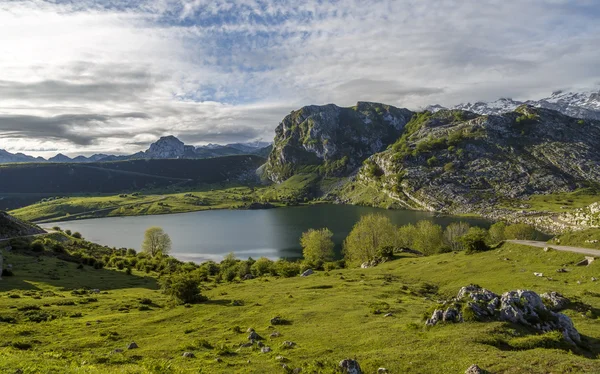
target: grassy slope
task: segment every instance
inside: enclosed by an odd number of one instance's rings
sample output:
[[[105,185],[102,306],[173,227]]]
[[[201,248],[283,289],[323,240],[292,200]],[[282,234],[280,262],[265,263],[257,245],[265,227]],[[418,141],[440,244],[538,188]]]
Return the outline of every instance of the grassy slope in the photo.
[[[584,188],[571,192],[559,193],[544,195],[534,195],[528,200],[519,200],[505,201],[502,205],[503,208],[531,211],[541,211],[559,213],[568,212],[580,208],[586,207],[595,202],[600,201],[600,191],[596,188]]]
[[[576,246],[596,249],[600,249],[600,229],[587,229],[587,230],[572,232],[568,232],[558,236],[561,245]],[[550,241],[550,243],[555,243],[554,241]],[[592,241],[599,241],[595,243]]]
[[[126,216],[177,213],[214,209],[228,209],[240,207],[261,197],[251,187],[232,187],[221,190],[207,189],[183,193],[155,194],[136,196],[118,197],[120,195],[88,197],[79,196],[67,197],[47,202],[33,204],[10,212],[13,216],[30,221],[59,221],[63,220],[110,216]]]
[[[573,267],[581,256],[507,244],[500,249],[476,255],[447,254],[423,258],[403,258],[372,269],[335,270],[327,274],[319,272],[309,277],[284,279],[266,278],[215,286],[211,283],[205,293],[211,301],[188,308],[169,305],[168,300],[157,291],[155,279],[135,272],[131,277],[119,271],[86,269],[76,270],[75,265],[47,258],[40,262],[15,254],[8,254],[7,262],[13,264],[17,275],[0,281],[0,315],[17,317],[18,324],[0,323],[0,372],[21,368],[26,373],[40,372],[133,373],[143,372],[228,373],[282,373],[281,364],[274,358],[279,355],[286,357],[290,368],[311,365],[316,361],[333,363],[347,357],[356,357],[365,371],[370,374],[382,366],[394,373],[461,373],[474,362],[494,373],[600,373],[600,323],[573,310],[566,311],[592,348],[586,357],[561,349],[503,350],[481,342],[505,338],[512,346],[532,344],[545,338],[533,336],[513,337],[519,330],[501,323],[469,323],[423,328],[422,315],[439,299],[454,295],[462,285],[476,283],[498,293],[524,287],[539,292],[555,290],[594,307],[596,314],[600,313],[600,286],[589,279],[599,275],[600,264],[594,263],[588,267]],[[254,327],[274,352],[265,354],[251,348],[237,348],[239,343],[246,341],[246,333],[236,333],[231,329]],[[63,289],[84,286],[103,289],[96,302],[71,306],[55,306],[55,302],[69,300],[81,302],[85,297],[73,296]],[[50,322],[34,323],[22,321],[23,313],[13,308],[37,304],[41,309],[63,317]],[[270,340],[269,318],[279,315],[290,321],[290,325],[276,326],[282,337]],[[371,314],[371,303],[388,303],[395,317]],[[151,298],[154,304],[149,311],[138,311],[140,298]],[[141,349],[110,354],[115,348],[123,348],[133,340]],[[423,281],[439,287],[438,294],[423,294]],[[298,343],[296,348],[288,350],[280,348],[284,339]],[[9,345],[18,342],[33,344],[30,350],[20,350]],[[187,359],[180,357],[184,351],[193,351],[198,358]],[[532,276],[534,271],[550,275],[554,281]],[[205,339],[213,348],[194,346],[199,339]],[[231,306],[231,300],[243,300],[244,306]],[[555,273],[556,269],[565,266],[569,273]],[[75,312],[82,312],[81,318],[68,318]],[[57,296],[44,295],[43,290],[56,292]],[[228,347],[232,354],[219,356]],[[19,294],[21,298],[9,298],[8,294]]]

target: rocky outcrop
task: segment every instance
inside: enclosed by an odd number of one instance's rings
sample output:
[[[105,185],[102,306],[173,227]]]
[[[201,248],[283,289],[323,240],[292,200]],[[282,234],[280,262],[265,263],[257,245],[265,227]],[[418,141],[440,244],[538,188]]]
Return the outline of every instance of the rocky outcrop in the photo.
[[[456,298],[450,301],[442,308],[437,308],[426,323],[429,327],[442,322],[462,322],[467,311],[478,320],[496,320],[505,321],[529,327],[541,332],[560,331],[567,342],[576,345],[581,342],[580,334],[575,328],[570,318],[561,313],[557,313],[547,308],[542,299],[537,293],[527,290],[517,290],[507,292],[499,296],[490,291],[474,285],[461,288]]]
[[[15,218],[4,212],[0,211],[0,240],[9,238],[25,236],[40,234],[46,232],[35,225],[24,222]]]
[[[570,191],[591,183],[600,183],[600,147],[600,121],[578,120],[551,110],[522,106],[513,112],[499,116],[482,116],[462,111],[442,111],[419,114],[408,124],[401,138],[390,148],[369,158],[351,183],[352,188],[358,188],[362,185],[377,186],[378,190],[397,201],[399,206],[422,210],[450,213],[476,213],[491,218],[499,218],[497,205],[504,201],[512,199],[526,199],[531,195]],[[353,202],[345,198],[343,189],[341,201]]]
[[[273,148],[264,169],[265,177],[276,182],[282,182],[299,170],[319,170],[322,174],[335,175],[343,175],[355,169],[368,157],[383,150],[400,136],[406,123],[411,119],[413,113],[406,109],[399,109],[385,104],[359,102],[355,107],[342,108],[332,104],[323,106],[306,106],[286,116],[277,128]]]

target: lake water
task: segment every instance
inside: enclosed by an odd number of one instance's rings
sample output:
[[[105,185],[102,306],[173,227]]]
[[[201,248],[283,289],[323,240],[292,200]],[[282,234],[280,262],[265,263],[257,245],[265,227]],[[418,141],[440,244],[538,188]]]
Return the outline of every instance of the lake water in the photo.
[[[490,227],[488,221],[447,216],[436,217],[432,213],[403,210],[392,210],[346,205],[317,205],[311,206],[283,208],[264,210],[217,210],[180,214],[132,217],[116,217],[64,222],[40,225],[46,228],[56,226],[76,232],[80,232],[87,240],[112,247],[140,249],[145,230],[152,226],[160,226],[171,236],[173,247],[171,254],[180,260],[199,262],[210,260],[218,261],[231,251],[239,258],[245,259],[251,257],[255,259],[264,256],[272,259],[301,257],[300,237],[303,232],[311,228],[329,228],[334,234],[337,254],[341,249],[341,244],[361,216],[372,213],[380,213],[390,218],[395,225],[403,225],[427,219],[445,227],[452,222],[465,221],[477,226]]]

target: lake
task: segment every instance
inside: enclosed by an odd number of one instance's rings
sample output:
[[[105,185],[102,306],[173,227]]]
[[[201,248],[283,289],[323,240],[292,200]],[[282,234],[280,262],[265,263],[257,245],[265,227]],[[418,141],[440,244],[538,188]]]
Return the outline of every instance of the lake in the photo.
[[[486,220],[446,216],[436,216],[432,213],[404,210],[392,210],[346,205],[328,205],[320,205],[260,210],[215,210],[180,214],[130,217],[115,217],[63,222],[40,225],[45,228],[56,226],[76,232],[80,232],[87,240],[112,247],[140,249],[145,230],[152,226],[160,226],[171,236],[173,247],[171,255],[181,260],[199,262],[210,260],[220,261],[228,252],[234,252],[238,258],[245,259],[251,257],[255,259],[264,256],[272,259],[301,257],[300,237],[303,232],[311,228],[329,228],[334,234],[333,240],[336,244],[336,252],[340,253],[343,241],[361,216],[372,213],[380,213],[390,218],[395,225],[403,225],[423,220],[431,220],[444,227],[453,222],[462,221],[487,228],[491,224]]]

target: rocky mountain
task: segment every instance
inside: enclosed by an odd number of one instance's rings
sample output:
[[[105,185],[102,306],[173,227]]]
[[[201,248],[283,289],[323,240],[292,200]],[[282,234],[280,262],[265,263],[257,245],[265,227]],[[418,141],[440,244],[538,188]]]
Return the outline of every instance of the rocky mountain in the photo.
[[[89,157],[79,156],[72,158],[60,153],[53,157],[46,159],[40,157],[36,158],[19,153],[15,154],[10,153],[4,150],[0,150],[0,164],[5,163],[20,163],[41,162],[64,163],[78,163],[101,162],[120,161],[140,159],[200,159],[236,155],[258,155],[262,157],[266,157],[270,151],[270,143],[262,142],[237,143],[225,145],[218,145],[214,144],[196,147],[190,145],[186,145],[174,136],[166,136],[161,138],[156,142],[151,144],[148,150],[130,155],[116,155],[96,154]]]
[[[44,231],[38,227],[32,224],[27,223],[17,219],[4,212],[0,211],[0,239],[3,239],[37,234],[44,233]]]
[[[497,211],[497,206],[507,199],[522,199],[532,195],[566,191],[600,182],[600,121],[577,119],[549,109],[524,105],[511,112],[499,115],[481,115],[459,110],[440,110],[435,113],[425,112],[416,114],[406,126],[401,137],[388,149],[369,158],[349,186],[356,188],[368,184],[403,207],[449,213],[480,213],[488,216]]]
[[[363,160],[375,153],[383,150],[400,136],[406,123],[411,119],[413,113],[406,109],[400,109],[387,105],[374,103],[360,102],[355,107],[343,108],[332,104],[321,106],[306,106],[291,113],[278,125],[272,151],[263,170],[263,175],[272,181],[281,182],[300,170],[307,171],[317,171],[329,175],[341,175],[357,168]]]
[[[510,112],[522,105],[529,105],[535,107],[555,110],[569,116],[579,118],[600,120],[600,90],[598,91],[574,92],[567,92],[559,91],[553,92],[551,96],[538,100],[518,101],[508,98],[503,98],[490,102],[480,102],[459,104],[450,109],[456,109],[470,111],[480,114],[487,115],[491,114],[496,115]],[[449,109],[439,105],[431,105],[425,109],[433,112],[444,109]]]

